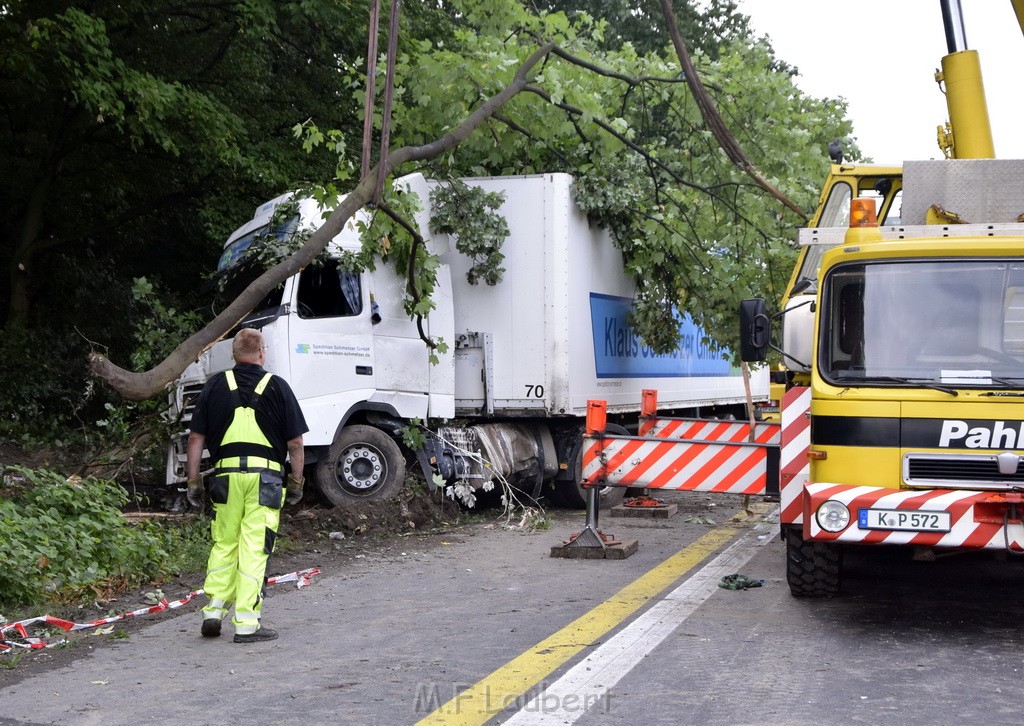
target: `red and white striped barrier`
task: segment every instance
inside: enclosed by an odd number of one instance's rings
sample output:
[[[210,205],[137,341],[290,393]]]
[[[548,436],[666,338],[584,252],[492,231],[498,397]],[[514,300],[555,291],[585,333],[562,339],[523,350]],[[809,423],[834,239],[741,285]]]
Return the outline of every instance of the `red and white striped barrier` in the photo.
[[[805,483],[809,480],[810,470],[807,453],[810,447],[810,419],[811,389],[807,387],[793,387],[784,394],[782,402],[781,423],[780,484],[780,521],[784,524],[798,524],[803,522],[803,503],[801,495]]]
[[[748,422],[689,418],[657,418],[650,420],[648,431],[644,435],[650,438],[675,439],[705,441],[710,440],[736,442],[750,441],[750,426]],[[755,421],[753,443],[768,444],[778,444],[779,440],[780,424]]]
[[[639,436],[605,436],[606,420],[603,402],[592,402],[583,452],[583,485],[587,487],[618,486],[744,494],[765,494],[766,467],[777,467],[780,489],[780,524],[802,524],[804,539],[865,544],[915,545],[925,547],[1024,551],[1024,492],[937,489],[909,490],[810,481],[811,388],[797,385],[783,395],[781,425],[730,421],[657,417],[655,391],[644,391]],[[826,500],[842,503],[850,515],[849,523],[838,533],[821,528],[816,513]]]
[[[179,608],[189,603],[194,598],[205,593],[203,589],[188,593],[185,597],[170,602],[165,598],[155,605],[101,619],[87,623],[77,623],[46,615],[31,618],[0,626],[0,652],[6,652],[14,648],[28,649],[32,650],[53,647],[67,641],[46,642],[43,638],[31,636],[27,626],[37,623],[44,623],[67,632],[76,632],[96,628],[123,620]],[[298,589],[310,584],[311,578],[320,573],[316,567],[283,575],[269,578],[266,584],[275,584],[287,582],[295,582]]]
[[[755,423],[752,437],[750,423],[727,420],[659,418],[651,414],[652,406],[645,390],[644,413],[640,429],[644,436],[607,436],[600,433],[588,433],[584,440],[582,476],[584,486],[617,486],[740,494],[764,494],[766,487],[769,450],[778,446],[779,424]],[[603,409],[598,421],[603,429]]]

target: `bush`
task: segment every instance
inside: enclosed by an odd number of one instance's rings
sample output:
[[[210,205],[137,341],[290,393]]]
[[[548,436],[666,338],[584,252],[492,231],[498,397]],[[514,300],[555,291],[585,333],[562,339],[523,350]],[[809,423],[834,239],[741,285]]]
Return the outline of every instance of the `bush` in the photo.
[[[0,499],[0,521],[5,522],[0,537],[0,608],[49,603],[70,603],[87,595],[91,598],[153,580],[182,562],[180,553],[197,551],[197,540],[204,538],[208,528],[194,527],[182,530],[158,528],[152,524],[131,524],[121,516],[121,508],[129,500],[126,491],[114,482],[99,479],[69,480],[52,471],[10,467],[3,471],[4,498]]]

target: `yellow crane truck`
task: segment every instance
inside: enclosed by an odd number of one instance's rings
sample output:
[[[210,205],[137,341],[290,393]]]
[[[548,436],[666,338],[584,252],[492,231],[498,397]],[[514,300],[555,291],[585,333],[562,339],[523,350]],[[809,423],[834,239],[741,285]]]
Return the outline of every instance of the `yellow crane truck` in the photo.
[[[949,50],[936,77],[945,90],[951,120],[938,131],[945,159],[905,162],[903,167],[844,166],[836,156],[810,228],[800,230],[801,253],[778,315],[784,325],[781,345],[771,344],[771,322],[764,300],[747,300],[741,307],[741,358],[750,361],[765,361],[769,347],[781,353],[786,370],[774,374],[781,405],[780,523],[787,551],[787,579],[794,596],[834,595],[840,589],[844,549],[851,546],[900,545],[912,548],[916,558],[929,559],[941,552],[987,550],[1024,554],[1024,175],[1024,160],[998,160],[994,156],[977,53],[967,50],[959,2],[941,2]],[[1024,0],[1012,0],[1013,8],[1024,31]]]

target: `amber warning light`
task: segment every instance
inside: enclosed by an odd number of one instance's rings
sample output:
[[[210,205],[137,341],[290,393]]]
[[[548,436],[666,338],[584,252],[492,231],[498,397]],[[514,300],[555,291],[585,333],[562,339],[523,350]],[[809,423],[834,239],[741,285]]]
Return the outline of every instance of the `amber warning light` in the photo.
[[[872,198],[859,198],[851,200],[850,227],[877,227],[876,206],[876,200]]]

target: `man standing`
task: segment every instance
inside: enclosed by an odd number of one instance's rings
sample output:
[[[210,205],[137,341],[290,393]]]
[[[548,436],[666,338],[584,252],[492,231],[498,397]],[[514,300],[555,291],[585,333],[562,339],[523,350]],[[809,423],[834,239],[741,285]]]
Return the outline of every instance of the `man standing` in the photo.
[[[266,347],[262,333],[245,327],[232,339],[233,369],[212,377],[203,388],[193,412],[187,452],[188,500],[196,508],[204,506],[204,486],[199,467],[205,447],[215,468],[207,486],[214,509],[212,543],[204,589],[210,603],[203,609],[202,636],[219,637],[222,621],[233,605],[234,643],[274,640],[277,632],[260,624],[263,588],[267,561],[273,550],[285,495],[291,504],[302,499],[304,454],[302,434],[309,431],[297,401],[286,381],[265,371]],[[290,458],[291,474],[283,487],[285,456]]]

